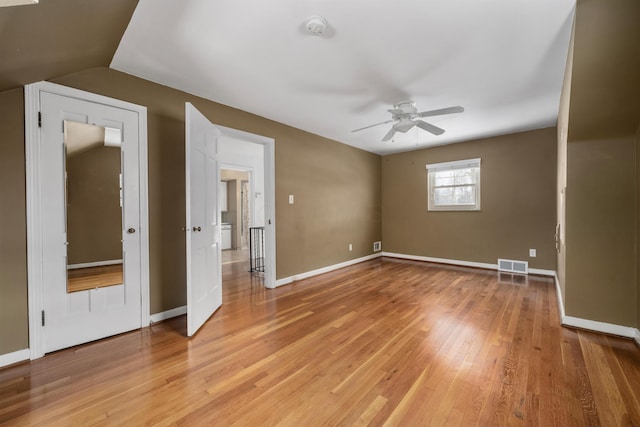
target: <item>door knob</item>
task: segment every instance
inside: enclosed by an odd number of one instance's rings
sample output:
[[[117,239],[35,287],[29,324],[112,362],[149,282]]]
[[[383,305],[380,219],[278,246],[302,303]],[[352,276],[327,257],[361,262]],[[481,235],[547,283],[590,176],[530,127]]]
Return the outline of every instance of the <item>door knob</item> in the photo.
[[[200,226],[196,227],[194,225],[193,229],[194,233],[195,231],[199,232],[201,231],[201,227]]]
[[[136,231],[135,228],[130,228],[126,231],[130,234],[136,233],[134,232]]]

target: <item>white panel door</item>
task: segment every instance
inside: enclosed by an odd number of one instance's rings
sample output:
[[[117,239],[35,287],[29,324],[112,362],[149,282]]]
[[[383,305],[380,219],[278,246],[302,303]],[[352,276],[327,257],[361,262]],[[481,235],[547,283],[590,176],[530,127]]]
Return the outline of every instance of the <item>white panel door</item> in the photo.
[[[220,213],[218,205],[218,196],[220,177],[218,162],[218,138],[220,131],[190,103],[186,103],[185,109],[186,119],[186,211],[187,237],[186,252],[187,274],[187,334],[191,337],[222,304],[222,290],[220,230]]]
[[[42,115],[40,176],[43,219],[41,232],[43,244],[42,278],[43,282],[43,344],[44,352],[49,352],[106,337],[141,327],[141,273],[140,269],[141,243],[138,231],[140,220],[138,161],[139,151],[138,113],[131,111],[40,91],[40,102]],[[64,120],[118,129],[121,131],[122,210],[123,284],[67,293],[67,253],[64,124]]]

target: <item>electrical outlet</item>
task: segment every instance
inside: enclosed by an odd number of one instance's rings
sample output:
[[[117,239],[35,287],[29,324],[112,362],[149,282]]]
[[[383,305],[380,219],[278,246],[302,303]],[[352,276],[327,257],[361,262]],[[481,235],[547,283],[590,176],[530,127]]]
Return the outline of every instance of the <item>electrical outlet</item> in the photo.
[[[353,250],[352,245],[353,244],[349,244],[348,246],[350,252],[351,251]]]
[[[529,256],[531,257],[535,257],[537,256],[537,252],[536,249],[529,249]]]
[[[373,251],[376,252],[380,251],[381,249],[381,242],[379,241],[375,242],[374,241],[373,247]]]

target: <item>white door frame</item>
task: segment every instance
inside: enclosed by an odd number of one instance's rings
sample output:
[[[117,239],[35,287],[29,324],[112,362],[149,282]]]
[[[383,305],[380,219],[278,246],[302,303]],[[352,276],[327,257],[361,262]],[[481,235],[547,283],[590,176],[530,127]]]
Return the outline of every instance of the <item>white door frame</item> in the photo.
[[[25,144],[27,223],[27,264],[28,286],[29,340],[30,360],[44,356],[43,340],[44,336],[41,324],[41,314],[44,306],[43,297],[44,284],[42,274],[43,255],[42,250],[42,219],[43,213],[41,203],[42,190],[40,185],[41,179],[40,171],[41,163],[40,149],[41,139],[38,116],[40,109],[40,91],[137,112],[139,120],[139,163],[140,243],[141,309],[141,325],[148,325],[150,317],[149,274],[148,179],[147,156],[147,112],[146,107],[43,81],[25,86]]]
[[[219,125],[216,125],[225,136],[263,145],[264,149],[264,181],[265,203],[265,270],[264,281],[265,287],[272,289],[276,287],[276,243],[275,198],[275,139]]]

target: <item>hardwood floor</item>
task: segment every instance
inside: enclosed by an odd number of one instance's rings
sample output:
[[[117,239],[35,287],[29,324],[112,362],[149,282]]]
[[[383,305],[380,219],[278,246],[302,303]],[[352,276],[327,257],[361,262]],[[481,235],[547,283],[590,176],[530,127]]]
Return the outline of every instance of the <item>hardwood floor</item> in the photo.
[[[93,267],[74,269],[67,270],[68,279],[67,286],[67,292],[73,292],[111,286],[118,285],[123,283],[123,264],[112,265]]]
[[[127,334],[47,355],[42,359],[0,370],[0,425],[130,425],[243,426],[390,425],[417,426],[436,425],[593,426],[640,425],[640,350],[632,341],[559,327],[554,284],[550,278],[502,276],[495,272],[388,259],[377,259],[272,290],[264,289],[260,278],[248,275],[240,262],[226,265],[224,272],[224,304],[195,337],[187,340],[184,316]]]

